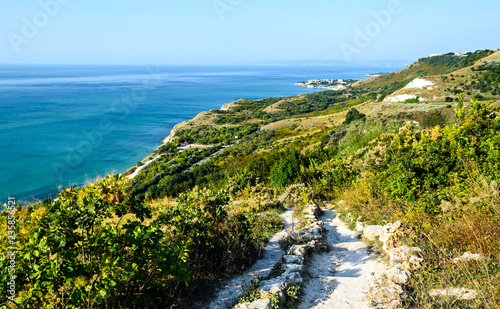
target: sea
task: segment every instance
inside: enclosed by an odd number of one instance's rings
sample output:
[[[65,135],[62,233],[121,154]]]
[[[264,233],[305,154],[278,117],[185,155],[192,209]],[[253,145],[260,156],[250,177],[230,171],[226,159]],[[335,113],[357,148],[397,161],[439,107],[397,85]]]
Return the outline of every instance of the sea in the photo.
[[[304,88],[294,83],[311,79],[361,79],[372,73],[381,71],[379,67],[367,66],[321,66],[299,65],[231,66],[194,66],[120,65],[0,65],[0,206],[10,198],[15,198],[18,203],[23,201],[30,202],[47,198],[55,198],[62,188],[82,185],[87,181],[112,173],[122,173],[155,150],[176,124],[192,118],[202,111],[219,108],[224,104],[243,98],[252,99],[289,96],[325,90]],[[396,71],[402,67],[383,67],[386,72]]]

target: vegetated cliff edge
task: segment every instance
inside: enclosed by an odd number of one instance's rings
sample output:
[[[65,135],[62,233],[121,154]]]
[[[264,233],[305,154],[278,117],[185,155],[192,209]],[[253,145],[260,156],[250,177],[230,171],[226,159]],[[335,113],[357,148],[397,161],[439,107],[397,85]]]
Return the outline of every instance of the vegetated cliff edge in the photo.
[[[159,158],[130,181],[117,174],[82,188],[68,188],[59,195],[59,201],[45,201],[35,207],[16,209],[20,233],[16,236],[20,254],[16,256],[18,292],[20,307],[46,307],[64,301],[70,306],[109,307],[192,308],[193,294],[202,298],[212,288],[198,285],[208,279],[212,282],[247,269],[269,237],[283,227],[279,215],[287,206],[296,208],[295,215],[306,219],[303,210],[311,200],[326,209],[330,202],[352,226],[359,222],[375,225],[401,220],[408,236],[401,240],[384,233],[384,249],[421,247],[423,256],[412,260],[426,265],[409,274],[399,271],[407,283],[399,288],[408,293],[403,307],[424,308],[437,304],[442,308],[464,307],[495,308],[500,301],[499,288],[500,266],[499,238],[500,124],[497,91],[500,73],[498,63],[484,58],[467,71],[439,72],[437,84],[443,85],[449,99],[437,102],[375,102],[381,95],[390,96],[417,78],[428,80],[435,76],[411,76],[411,80],[364,88],[353,87],[345,91],[328,91],[287,98],[271,98],[241,103],[230,111],[210,111],[215,126],[176,132],[173,136],[183,141],[228,145],[238,136],[238,143],[199,166],[193,165],[217,149],[187,149],[181,152],[172,144],[163,145],[158,151]],[[446,299],[449,286],[476,291],[476,299]],[[0,216],[0,239],[7,239],[7,216]],[[0,274],[7,279],[9,259],[0,260]],[[305,294],[315,295],[316,290],[308,281]],[[0,300],[7,300],[7,293],[4,288],[0,293]],[[2,250],[8,248],[7,240],[0,243]],[[34,277],[39,285],[30,285]],[[412,86],[423,84],[417,80]]]
[[[185,128],[202,125],[204,124],[211,125],[215,125],[214,118],[210,112],[205,111],[198,114],[198,115],[193,118],[180,123],[174,126],[171,131],[169,135],[162,140],[162,144],[173,142],[175,135],[175,133]],[[237,103],[245,102],[249,100],[244,99],[240,99],[230,103],[223,104],[220,110],[223,111],[230,111],[239,104]]]

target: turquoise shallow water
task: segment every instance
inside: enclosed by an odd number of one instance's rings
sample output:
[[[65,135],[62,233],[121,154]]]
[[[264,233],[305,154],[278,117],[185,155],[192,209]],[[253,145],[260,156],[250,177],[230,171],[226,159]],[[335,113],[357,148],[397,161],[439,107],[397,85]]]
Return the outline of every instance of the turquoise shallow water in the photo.
[[[295,95],[314,91],[293,84],[298,81],[316,78],[362,78],[378,69],[371,67],[348,67],[328,66],[322,67],[254,66],[56,66],[0,65],[0,199],[3,204],[10,195],[18,200],[53,197],[57,194],[59,186],[81,185],[86,179],[113,172],[123,172],[156,149],[175,124],[191,118],[202,111],[216,108],[240,98],[253,99]],[[398,68],[385,68],[387,72]]]

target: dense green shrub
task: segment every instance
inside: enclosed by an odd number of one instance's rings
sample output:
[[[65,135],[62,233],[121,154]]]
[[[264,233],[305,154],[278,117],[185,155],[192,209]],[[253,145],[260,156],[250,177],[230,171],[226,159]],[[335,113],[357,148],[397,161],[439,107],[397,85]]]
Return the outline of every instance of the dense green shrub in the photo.
[[[219,144],[230,144],[238,139],[235,137],[241,138],[256,131],[259,126],[255,124],[247,124],[233,127],[224,127],[217,129],[207,125],[204,125],[192,130],[186,129],[176,132],[176,138],[181,143],[197,143],[206,145]]]
[[[325,185],[317,188],[328,190],[328,184],[334,184],[333,190],[337,198],[345,200],[339,210],[361,220],[377,224],[402,220],[409,231],[407,243],[423,249],[426,266],[412,272],[414,278],[408,284],[407,307],[428,307],[435,304],[436,299],[426,297],[429,289],[435,286],[457,286],[475,289],[481,296],[467,303],[476,307],[494,307],[500,300],[499,290],[500,232],[500,203],[498,185],[500,178],[500,120],[492,107],[473,100],[467,110],[460,94],[456,113],[458,125],[438,126],[421,130],[409,123],[395,132],[381,135],[370,142],[366,147],[348,152],[343,156],[324,164],[322,179]],[[481,261],[457,266],[449,261],[467,251],[477,253],[485,258]],[[443,308],[454,308],[458,302],[443,302]]]
[[[419,103],[420,101],[420,97],[418,96],[415,98],[407,99],[403,102],[406,103]]]
[[[186,283],[212,279],[218,276],[226,276],[241,269],[252,262],[259,247],[265,244],[270,233],[282,228],[281,218],[270,214],[262,215],[226,212],[225,206],[229,200],[225,191],[198,190],[180,195],[178,203],[152,208],[124,191],[128,181],[121,175],[113,175],[85,187],[65,190],[58,195],[59,201],[50,201],[20,210],[17,214],[19,235],[16,240],[16,279],[17,295],[16,302],[19,308],[162,308],[180,305],[172,295],[181,295],[186,288]],[[8,260],[3,258],[0,262],[0,276],[3,282],[8,282]],[[3,231],[0,245],[3,251],[7,251],[8,243]],[[0,301],[5,304],[8,296],[6,289],[0,289]],[[7,218],[3,214],[0,218],[0,226],[6,231]]]
[[[344,156],[353,155],[352,159],[358,167],[360,172],[370,172],[373,194],[377,196],[383,195],[397,202],[413,201],[420,205],[425,212],[432,213],[440,213],[439,205],[441,200],[446,198],[455,189],[457,194],[464,189],[459,186],[455,188],[456,177],[467,178],[461,162],[475,162],[484,174],[491,179],[498,179],[500,175],[500,123],[491,109],[492,108],[472,100],[469,111],[465,112],[463,106],[463,101],[460,101],[457,110],[457,116],[460,126],[437,127],[420,131],[409,124],[395,132],[386,135],[380,134],[381,130],[380,126],[375,125],[371,131],[373,135],[363,133],[362,123],[351,127],[347,135],[339,144],[340,153]],[[429,116],[432,122],[442,122],[442,115],[437,112]],[[374,142],[357,142],[362,140],[364,136],[371,136],[366,140]],[[381,135],[377,140],[376,135]],[[362,151],[357,151],[366,146]]]
[[[350,109],[346,116],[345,120],[343,124],[347,125],[355,121],[362,120],[366,118],[366,115],[362,113],[360,113],[357,109],[353,108],[351,109]]]
[[[431,128],[439,125],[441,127],[445,126],[447,121],[445,115],[440,111],[432,111],[428,113],[426,113],[423,117],[422,122],[422,126],[425,128]]]
[[[126,182],[123,176],[114,175],[83,188],[67,189],[58,195],[59,200],[48,205],[25,209],[19,222],[20,236],[17,240],[18,251],[16,256],[18,297],[16,301],[20,308],[38,308],[57,307],[74,308],[124,305],[128,307],[150,307],[155,304],[157,296],[167,295],[173,279],[183,283],[191,279],[185,264],[188,258],[188,243],[181,241],[175,242],[161,230],[161,222],[154,220],[148,224],[144,221],[151,218],[149,209],[135,198],[124,193]],[[2,282],[6,282],[7,268],[4,261],[0,261]],[[3,288],[0,292],[0,298],[4,303],[7,296]],[[2,240],[2,252],[6,247],[6,242]]]
[[[226,124],[237,124],[242,122],[250,118],[250,116],[249,115],[241,114],[237,114],[235,115],[222,115],[218,117],[215,121],[215,124],[221,125]]]
[[[425,65],[433,67],[440,67],[444,69],[443,73],[449,73],[474,64],[477,61],[492,54],[494,52],[490,50],[481,50],[471,53],[467,53],[463,56],[457,56],[453,53],[449,53],[441,55],[419,59],[418,62],[421,65]]]
[[[152,197],[176,196],[181,192],[190,189],[197,185],[202,184],[204,175],[201,169],[192,169],[192,165],[221,149],[221,146],[200,149],[196,148],[190,149],[180,152],[171,144],[169,143],[159,148],[159,153],[164,152],[158,159],[147,166],[131,181],[127,191],[133,194],[140,194],[148,191]],[[207,171],[205,166],[202,170],[208,174],[216,171],[215,168],[211,168]],[[194,170],[198,171],[195,173],[191,172]]]
[[[270,180],[271,178],[271,184],[278,187],[285,187],[299,181],[298,177],[300,172],[300,162],[298,158],[293,156],[289,156],[284,159],[279,161],[279,162],[271,171]]]

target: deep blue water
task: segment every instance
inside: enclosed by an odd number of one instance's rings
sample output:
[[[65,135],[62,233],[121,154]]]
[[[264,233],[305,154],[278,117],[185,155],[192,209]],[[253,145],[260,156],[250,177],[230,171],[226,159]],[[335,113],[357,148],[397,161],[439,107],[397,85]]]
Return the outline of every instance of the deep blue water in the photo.
[[[175,124],[192,118],[199,112],[220,107],[224,104],[241,98],[252,99],[295,95],[319,90],[308,89],[293,84],[298,81],[316,78],[361,78],[380,69],[372,67],[351,67],[327,66],[321,67],[257,66],[136,66],[0,65],[0,201],[5,203],[10,195],[19,201],[37,198],[55,197],[60,186],[80,185],[87,179],[113,172],[123,172],[156,149]],[[383,68],[387,71],[394,71],[400,68]]]

